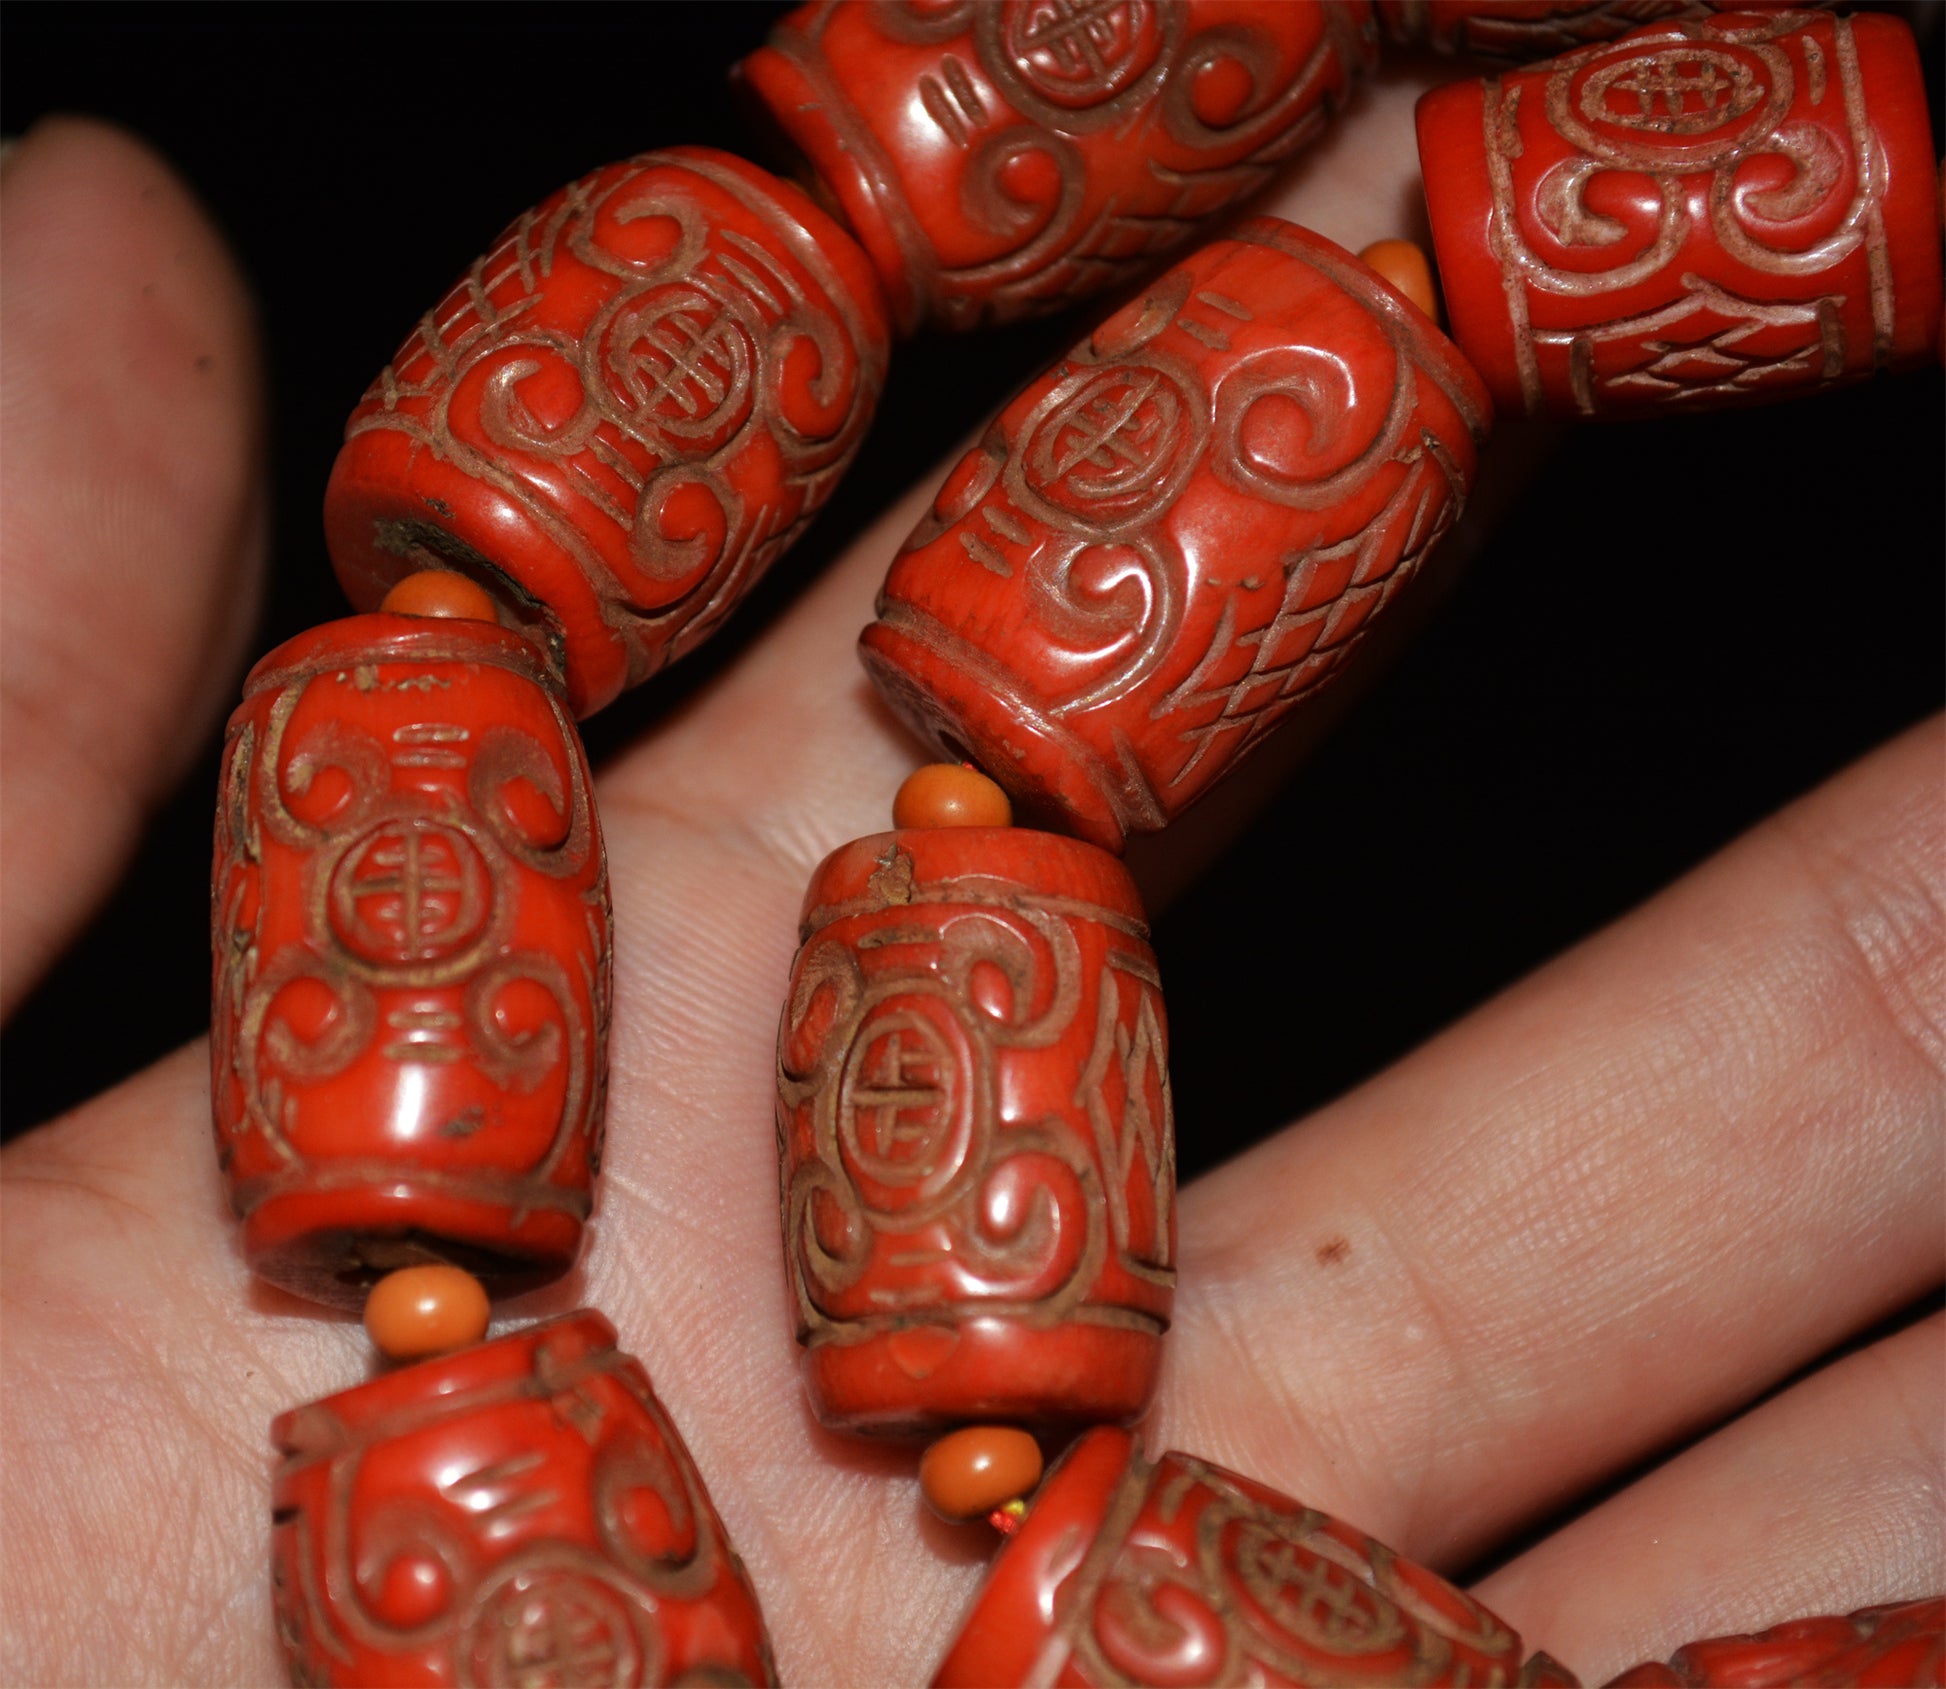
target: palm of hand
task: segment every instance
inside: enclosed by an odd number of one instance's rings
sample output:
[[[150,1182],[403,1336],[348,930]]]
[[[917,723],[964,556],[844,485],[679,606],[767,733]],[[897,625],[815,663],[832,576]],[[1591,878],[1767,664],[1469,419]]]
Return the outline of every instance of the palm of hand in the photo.
[[[1409,1556],[1452,1569],[1670,1441],[1705,1428],[1939,1282],[1939,1081],[1946,1003],[1938,728],[1918,730],[1371,1084],[1183,1192],[1181,1302],[1150,1445],[1189,1447],[1349,1518]],[[833,844],[875,829],[911,748],[871,699],[848,654],[885,557],[930,489],[908,497],[702,699],[612,761],[599,784],[617,912],[610,1149],[594,1238],[574,1275],[512,1310],[525,1316],[598,1305],[656,1379],[757,1582],[787,1680],[864,1683],[920,1681],[971,1593],[988,1545],[923,1518],[908,1456],[823,1435],[803,1411],[780,1286],[770,1119],[772,1035],[804,881]],[[19,1681],[266,1682],[278,1675],[265,1597],[267,1425],[274,1413],[360,1377],[367,1351],[357,1328],[251,1283],[220,1216],[199,1045],[8,1148],[5,1161],[6,1677]],[[52,729],[9,769],[9,993],[46,958],[78,899],[115,864],[39,861],[16,806],[106,804],[132,818],[132,780],[63,748],[129,741],[127,724],[211,703],[228,681],[200,652],[239,642],[252,384],[241,311],[221,253],[157,165],[121,140],[74,125],[38,134],[7,167],[8,243],[24,273],[8,296],[8,575],[9,709],[35,707]],[[1526,1550],[1479,1591],[1534,1644],[1598,1673],[1692,1635],[1920,1593],[1942,1582],[1939,1326],[1925,1321],[1815,1372]],[[137,427],[168,414],[174,434],[127,500],[153,556],[153,599],[100,626],[89,669],[114,674],[107,718],[52,714],[28,679],[66,663],[125,533],[74,531],[72,512],[105,504],[74,468],[36,472],[28,427],[84,402],[86,382],[28,351],[34,315],[72,308],[124,324],[157,373]],[[1357,236],[1344,202],[1391,205],[1411,168],[1407,84],[1392,82],[1359,115],[1361,151],[1314,154],[1279,210]],[[49,278],[92,219],[115,219],[122,249],[96,300],[61,299]],[[191,254],[161,326],[124,305],[165,249]],[[224,357],[215,391],[187,375],[209,344]]]

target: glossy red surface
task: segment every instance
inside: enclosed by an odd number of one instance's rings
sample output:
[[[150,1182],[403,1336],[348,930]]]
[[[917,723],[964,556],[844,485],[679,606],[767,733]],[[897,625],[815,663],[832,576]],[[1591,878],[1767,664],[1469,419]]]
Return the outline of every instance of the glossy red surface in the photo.
[[[1795,1684],[1816,1684],[1828,1689],[1913,1689],[1917,1686],[1946,1684],[1946,1599],[1934,1598],[1867,1609],[1846,1617],[1820,1617],[1791,1621],[1755,1635],[1723,1637],[1686,1645],[1666,1663],[1645,1663],[1611,1680],[1611,1689],[1647,1689],[1651,1686],[1677,1686],[1681,1689],[1762,1689]]]
[[[1174,1149],[1163,1004],[1140,904],[1123,868],[1093,846],[1045,833],[969,827],[902,831],[857,840],[831,855],[812,878],[779,1041],[779,1116],[787,1264],[812,1407],[829,1427],[864,1433],[924,1433],[962,1422],[1084,1423],[1134,1417],[1151,1397],[1174,1295]]]
[[[526,641],[491,623],[376,614],[323,625],[277,648],[253,669],[226,739],[213,875],[212,1095],[219,1156],[253,1269],[303,1295],[356,1307],[366,1286],[391,1268],[446,1257],[501,1291],[561,1273],[573,1260],[591,1199],[604,1098],[610,921],[603,853],[582,749],[556,689]]]
[[[585,1310],[398,1372],[280,1416],[272,1432],[282,1458],[275,1482],[271,1553],[277,1628],[295,1682],[344,1689],[446,1685],[512,1686],[772,1683],[775,1674],[757,1600],[689,1455],[638,1363],[615,1348],[615,1332],[599,1314]]]
[[[1459,513],[1491,414],[1480,382],[1433,323],[1348,252],[1289,223],[1257,218],[1172,269],[1013,399],[948,479],[891,568],[860,654],[891,706],[950,759],[972,759],[1010,791],[1019,816],[1061,826],[1110,849],[1175,817],[1344,662],[1362,630],[1404,585]]]
[[[1514,412],[1603,417],[1710,408],[1785,397],[1936,358],[1942,318],[1940,227],[1925,89],[1909,27],[1894,16],[1788,16],[1662,24],[1495,79],[1453,84],[1425,96],[1417,112],[1420,153],[1450,331],[1501,404]]]
[[[1519,1638],[1463,1592],[1350,1527],[1262,1486],[1181,1453],[1146,1461],[1127,1432],[1103,1427],[1081,1438],[1043,1483],[1021,1528],[1003,1545],[974,1604],[933,1680],[938,1689],[1249,1683],[1267,1686],[1509,1683],[1520,1665]]]
[[[1639,27],[1668,18],[1703,18],[1719,12],[1768,12],[1817,9],[1831,0],[1375,0],[1376,11],[1389,38],[1400,45],[1429,46],[1442,52],[1515,61],[1539,59],[1612,38]]]
[[[341,583],[357,607],[372,609],[398,577],[429,564],[473,573],[565,664],[572,709],[585,716],[703,640],[791,542],[843,474],[869,424],[885,374],[890,332],[877,283],[859,246],[798,188],[728,154],[684,146],[598,169],[521,216],[413,331],[352,414],[325,500],[326,537]]]
[[[923,322],[959,329],[1040,314],[1133,278],[1215,211],[1256,189],[1274,166],[1314,138],[1343,99],[1353,74],[1372,62],[1376,39],[1367,0],[999,0],[915,0],[884,6],[824,0],[794,10],[738,71],[747,88],[816,172],[877,266],[903,332]]]

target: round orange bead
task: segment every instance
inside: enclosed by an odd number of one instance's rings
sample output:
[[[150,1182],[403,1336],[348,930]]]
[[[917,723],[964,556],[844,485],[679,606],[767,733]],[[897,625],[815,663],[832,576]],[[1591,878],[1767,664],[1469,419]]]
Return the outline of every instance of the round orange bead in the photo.
[[[378,1281],[369,1293],[363,1315],[364,1326],[376,1347],[394,1361],[418,1359],[467,1346],[483,1339],[490,1319],[489,1297],[479,1280],[461,1268],[443,1264],[428,1264],[398,1269]]]
[[[1358,255],[1363,262],[1378,273],[1436,323],[1441,321],[1437,290],[1430,264],[1425,252],[1415,243],[1400,239],[1384,239],[1367,246]]]
[[[1005,791],[986,775],[965,764],[937,763],[924,766],[909,775],[897,791],[893,806],[894,825],[901,828],[944,827],[1003,827],[1012,825],[1012,807]]]
[[[386,594],[379,607],[382,612],[415,616],[498,621],[497,607],[492,596],[472,578],[451,570],[423,570],[402,578]]]
[[[1039,1445],[1029,1433],[1013,1427],[985,1425],[958,1429],[930,1445],[921,1459],[921,1488],[929,1505],[940,1517],[957,1522],[980,1518],[1030,1493],[1040,1481],[1043,1465]]]

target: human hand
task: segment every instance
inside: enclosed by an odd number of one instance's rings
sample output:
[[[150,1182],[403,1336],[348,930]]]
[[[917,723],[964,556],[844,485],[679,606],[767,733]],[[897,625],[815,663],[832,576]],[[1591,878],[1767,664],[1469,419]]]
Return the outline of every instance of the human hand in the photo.
[[[1701,1433],[1939,1283],[1939,1055],[1946,1004],[1938,728],[1913,733],[1364,1088],[1183,1191],[1181,1300],[1150,1444],[1188,1447],[1341,1514],[1412,1557],[1455,1570],[1679,1440]],[[803,1410],[779,1285],[770,1097],[772,1036],[805,878],[826,849],[883,825],[886,799],[914,752],[859,679],[848,650],[888,555],[932,489],[913,490],[699,696],[609,759],[600,783],[618,920],[610,1148],[594,1240],[572,1278],[509,1309],[518,1318],[593,1303],[648,1365],[753,1572],[788,1681],[917,1682],[940,1654],[988,1545],[922,1517],[907,1455],[823,1436]],[[254,390],[241,297],[213,240],[152,159],[80,125],[38,132],[7,165],[7,983],[26,978],[109,875],[183,719],[224,691],[247,616]],[[7,1678],[22,1681],[263,1682],[278,1675],[265,1590],[269,1418],[359,1377],[368,1353],[356,1327],[249,1281],[223,1212],[208,1138],[205,1054],[196,1046],[8,1148],[4,1165]],[[1939,1330],[1928,1320],[1813,1373],[1530,1547],[1480,1590],[1528,1638],[1593,1676],[1692,1636],[1939,1587]],[[1279,208],[1354,244],[1390,230],[1411,182],[1410,83],[1394,79],[1300,169]],[[21,795],[41,838],[104,840],[93,859],[16,843]],[[105,383],[122,383],[124,439],[86,439]],[[45,639],[39,685],[20,686],[19,636]],[[1179,844],[1144,866],[1166,878]]]

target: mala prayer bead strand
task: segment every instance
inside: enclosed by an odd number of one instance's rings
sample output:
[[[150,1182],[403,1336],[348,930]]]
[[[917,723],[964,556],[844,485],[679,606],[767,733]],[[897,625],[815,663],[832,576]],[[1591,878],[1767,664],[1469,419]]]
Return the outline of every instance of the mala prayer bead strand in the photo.
[[[813,876],[778,1042],[778,1108],[787,1262],[813,1411],[842,1432],[934,1437],[919,1466],[928,1504],[1008,1536],[938,1683],[1576,1682],[1458,1589],[1321,1513],[1182,1453],[1149,1462],[1126,1429],[1152,1397],[1174,1292],[1174,1151],[1163,1001],[1139,899],[1110,850],[1177,815],[1327,677],[1460,514],[1492,404],[1594,415],[1775,396],[1938,352],[1939,212],[1909,38],[1895,20],[1708,16],[1702,1],[1172,0],[1094,9],[929,0],[872,8],[824,0],[793,13],[737,74],[807,174],[808,193],[728,154],[678,146],[595,171],[520,217],[410,336],[353,414],[325,503],[331,558],[360,615],[289,640],[253,670],[227,742],[214,878],[214,1098],[219,1152],[253,1269],[304,1296],[356,1307],[394,1371],[281,1417],[273,1553],[278,1630],[299,1683],[772,1682],[775,1672],[755,1596],[676,1430],[602,1316],[585,1310],[487,1341],[490,1298],[560,1274],[577,1254],[601,1153],[611,935],[600,833],[573,723],[705,638],[817,510],[857,450],[884,379],[892,330],[1012,320],[1126,280],[1318,133],[1385,30],[1446,49],[1579,46],[1558,64],[1427,97],[1419,126],[1441,267],[1401,241],[1351,254],[1277,219],[1251,221],[1156,280],[1000,413],[894,564],[863,654],[896,709],[954,757],[901,787],[890,832],[836,850]],[[1943,1604],[1933,1600],[1692,1646],[1617,1683],[1938,1681]],[[1082,1434],[1043,1481],[1041,1437]],[[1586,48],[1652,13],[1680,20]]]

